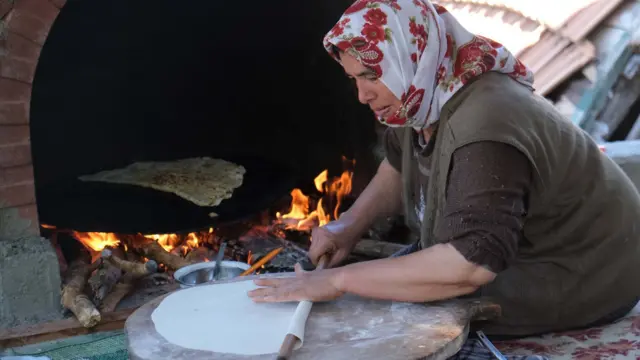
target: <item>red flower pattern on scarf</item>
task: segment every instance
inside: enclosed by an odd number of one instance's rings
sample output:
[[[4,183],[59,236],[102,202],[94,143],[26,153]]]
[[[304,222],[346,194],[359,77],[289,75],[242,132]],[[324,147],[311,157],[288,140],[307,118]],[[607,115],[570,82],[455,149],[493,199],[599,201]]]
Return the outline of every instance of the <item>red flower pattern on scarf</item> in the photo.
[[[387,24],[387,16],[383,11],[378,8],[373,8],[375,9],[371,9],[363,16],[364,20],[371,24],[382,26]]]
[[[339,21],[324,38],[324,46],[336,60],[341,61],[330,49],[334,46],[353,55],[364,65],[373,70],[381,80],[402,102],[402,107],[385,121],[388,126],[408,126],[422,128],[438,120],[442,106],[463,86],[471,79],[489,71],[497,71],[507,74],[529,88],[533,82],[531,72],[498,42],[472,34],[462,27],[444,7],[433,4],[427,0],[356,0],[345,12]]]
[[[496,63],[497,50],[485,39],[479,37],[475,37],[471,42],[463,45],[458,49],[456,62],[454,64],[454,70],[453,75],[458,78],[464,85],[472,78],[486,72],[494,67]]]
[[[385,40],[385,34],[384,29],[380,26],[369,23],[366,23],[363,27],[361,33],[369,42],[376,43],[380,42]]]

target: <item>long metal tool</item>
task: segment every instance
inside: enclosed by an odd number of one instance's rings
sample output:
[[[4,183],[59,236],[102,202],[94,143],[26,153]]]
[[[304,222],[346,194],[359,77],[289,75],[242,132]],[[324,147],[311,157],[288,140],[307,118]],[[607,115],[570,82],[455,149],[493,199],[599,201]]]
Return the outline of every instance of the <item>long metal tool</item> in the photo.
[[[492,354],[496,359],[501,360],[507,360],[505,356],[500,352],[486,336],[482,331],[478,331],[476,332],[480,340],[483,344]]]
[[[212,278],[215,282],[220,271],[222,261],[224,257],[224,253],[227,245],[226,242],[222,242],[220,245],[215,261],[215,265],[213,271]]]
[[[291,356],[293,351],[296,344],[299,339],[295,335],[291,334],[287,334],[282,344],[277,357],[276,360],[288,360]],[[328,264],[328,260],[327,255],[322,255],[319,260],[315,270],[321,270],[325,268]]]

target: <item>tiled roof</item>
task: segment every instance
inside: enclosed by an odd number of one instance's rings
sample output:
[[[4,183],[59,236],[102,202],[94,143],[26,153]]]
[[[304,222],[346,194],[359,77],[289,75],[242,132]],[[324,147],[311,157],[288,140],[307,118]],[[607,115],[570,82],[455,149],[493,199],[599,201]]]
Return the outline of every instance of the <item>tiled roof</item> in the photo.
[[[625,0],[435,0],[444,6],[470,31],[499,41],[520,58],[534,73],[536,90],[545,96],[564,80],[593,60],[596,55],[595,47],[585,37],[610,15]]]

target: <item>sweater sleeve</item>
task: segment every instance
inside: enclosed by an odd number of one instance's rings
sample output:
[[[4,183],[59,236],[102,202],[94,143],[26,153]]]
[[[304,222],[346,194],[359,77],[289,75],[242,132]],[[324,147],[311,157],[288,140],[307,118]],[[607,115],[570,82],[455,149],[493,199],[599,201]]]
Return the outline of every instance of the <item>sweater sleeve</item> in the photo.
[[[506,269],[516,257],[519,244],[524,240],[523,227],[527,209],[527,196],[531,185],[532,169],[526,156],[512,146],[502,143],[486,141],[469,144],[458,149],[453,153],[451,166],[447,181],[446,202],[443,215],[435,229],[435,236],[440,240],[446,240],[469,261],[497,273]]]

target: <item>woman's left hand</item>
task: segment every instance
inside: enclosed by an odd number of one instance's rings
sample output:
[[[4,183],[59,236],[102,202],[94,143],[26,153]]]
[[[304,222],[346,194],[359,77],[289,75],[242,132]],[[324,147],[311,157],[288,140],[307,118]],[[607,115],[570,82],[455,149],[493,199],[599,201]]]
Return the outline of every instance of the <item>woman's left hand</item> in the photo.
[[[255,284],[263,287],[258,289],[253,290],[248,293],[249,297],[255,302],[279,302],[302,301],[306,300],[313,301],[328,301],[339,297],[345,293],[339,289],[338,281],[340,269],[327,269],[311,271],[306,271],[301,268],[300,264],[296,264],[295,269],[295,276],[287,278],[259,279],[254,281]]]

